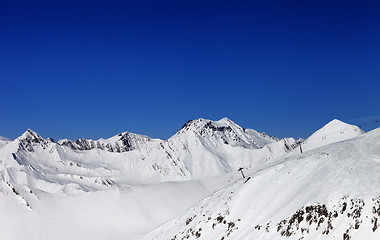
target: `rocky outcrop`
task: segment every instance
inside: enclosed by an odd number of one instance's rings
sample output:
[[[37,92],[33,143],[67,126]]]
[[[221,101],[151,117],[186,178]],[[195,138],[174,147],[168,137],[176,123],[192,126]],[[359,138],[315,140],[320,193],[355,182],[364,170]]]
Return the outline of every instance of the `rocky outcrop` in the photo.
[[[91,140],[85,139],[78,139],[74,141],[66,139],[61,140],[58,142],[60,145],[69,147],[75,150],[90,150],[96,148],[104,150],[111,152],[126,152],[142,148],[154,140],[146,136],[125,132],[119,134],[118,135],[108,139]]]

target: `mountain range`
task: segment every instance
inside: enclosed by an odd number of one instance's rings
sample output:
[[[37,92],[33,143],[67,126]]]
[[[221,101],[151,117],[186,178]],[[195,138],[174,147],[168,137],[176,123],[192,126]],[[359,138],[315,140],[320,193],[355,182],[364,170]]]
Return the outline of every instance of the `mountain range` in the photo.
[[[97,140],[81,139],[76,140],[43,138],[37,133],[29,129],[15,140],[0,137],[0,220],[0,235],[10,239],[229,239],[379,239],[380,196],[378,171],[380,167],[380,128],[367,133],[355,126],[334,119],[305,140],[289,138],[279,139],[257,131],[243,128],[226,118],[216,121],[198,119],[189,121],[175,134],[167,140],[153,139],[147,136],[125,132],[110,138]]]

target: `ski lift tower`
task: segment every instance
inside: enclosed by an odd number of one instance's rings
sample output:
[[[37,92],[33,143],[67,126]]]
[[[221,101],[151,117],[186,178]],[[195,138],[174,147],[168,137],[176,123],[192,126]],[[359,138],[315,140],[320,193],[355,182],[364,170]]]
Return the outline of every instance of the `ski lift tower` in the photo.
[[[244,179],[245,177],[243,171],[244,168],[241,167],[237,170],[240,171]]]
[[[301,145],[302,141],[298,140],[298,142],[297,142],[300,148],[300,152],[303,153]]]

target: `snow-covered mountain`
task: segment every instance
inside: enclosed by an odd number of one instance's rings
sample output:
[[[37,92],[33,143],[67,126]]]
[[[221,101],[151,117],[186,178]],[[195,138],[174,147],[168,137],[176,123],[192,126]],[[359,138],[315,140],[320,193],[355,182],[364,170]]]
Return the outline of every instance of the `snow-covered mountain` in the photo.
[[[30,129],[15,140],[0,139],[0,227],[0,235],[8,239],[165,239],[344,239],[379,239],[380,179],[377,174],[380,169],[380,129],[365,134],[357,127],[333,120],[301,143],[303,154],[294,138],[277,139],[251,129],[244,129],[225,117],[218,121],[198,119],[187,122],[177,133],[167,140],[153,139],[146,136],[125,132],[108,139],[90,140],[81,139],[73,141],[65,139],[57,142],[49,138],[45,139]],[[247,177],[243,179],[241,173],[237,171],[241,166]]]
[[[269,164],[253,167],[245,171],[248,177],[243,178],[238,174],[231,177],[231,184],[221,189],[170,221],[143,237],[144,240],[161,239],[297,239],[344,239],[373,240],[380,239],[380,179],[379,175],[380,167],[380,128],[349,140],[323,146],[318,143],[319,148],[309,151],[279,158]],[[334,120],[324,128],[311,136],[325,135],[326,129],[333,130],[333,124],[340,127],[345,125]],[[336,131],[329,131],[333,136]]]
[[[329,144],[346,140],[359,136],[364,133],[359,127],[345,123],[339,120],[335,119],[330,122],[314,133],[303,142],[302,146],[305,151],[320,147]]]
[[[246,148],[254,148],[256,149],[261,148],[267,144],[279,141],[276,137],[271,137],[264,133],[259,133],[252,129],[245,129],[241,127],[226,117],[218,121],[214,121],[203,119],[189,120],[175,135],[176,137],[181,136],[185,136],[189,133],[195,134],[198,137],[202,138],[206,140],[222,142],[227,145],[238,146]]]
[[[295,146],[295,140],[291,138],[280,140],[274,137],[270,137],[264,133],[260,134],[253,130],[246,130],[227,118],[216,121],[201,119],[193,120],[186,123],[175,135],[159,144],[159,151],[151,156],[153,162],[160,163],[160,170],[165,175],[170,175],[170,170],[174,166],[178,168],[179,172],[175,173],[186,178],[190,177],[195,178],[217,175],[235,171],[240,167],[246,167],[262,161],[267,161],[273,157],[282,155],[292,150]]]
[[[190,121],[170,139],[166,140],[152,139],[146,136],[125,132],[108,139],[91,140],[79,139],[75,141],[64,139],[57,142],[49,138],[45,139],[30,129],[12,142],[3,147],[0,153],[2,157],[2,171],[4,176],[8,175],[16,185],[25,183],[15,176],[21,171],[29,177],[30,181],[49,182],[48,186],[57,185],[47,189],[43,186],[41,190],[51,192],[79,192],[108,187],[112,185],[167,181],[168,180],[183,180],[222,174],[237,170],[238,167],[245,167],[286,153],[294,147],[294,139],[288,139],[280,140],[252,130],[246,130],[226,118],[219,121],[213,121],[202,119]]]

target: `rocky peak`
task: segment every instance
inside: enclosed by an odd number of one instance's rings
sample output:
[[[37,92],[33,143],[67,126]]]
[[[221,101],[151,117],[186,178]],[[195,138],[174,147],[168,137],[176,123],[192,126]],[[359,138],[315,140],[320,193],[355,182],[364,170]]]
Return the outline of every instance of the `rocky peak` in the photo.
[[[261,136],[258,135],[254,136],[246,131],[246,130],[229,119],[228,118],[224,118],[218,121],[214,121],[200,118],[200,119],[191,120],[184,124],[183,126],[176,134],[177,137],[181,135],[194,134],[199,137],[210,140],[213,139],[218,139],[222,140],[224,144],[235,146],[240,146],[246,148],[260,148],[264,145],[263,142],[268,143],[274,140],[268,141],[270,140],[263,141],[260,139],[267,139],[270,137],[265,135]]]
[[[190,120],[183,125],[179,132],[181,132],[192,129],[194,130],[199,128],[204,125],[206,120],[204,119],[198,118],[200,119]]]
[[[31,129],[27,129],[19,138],[18,136],[18,139],[23,140],[28,140],[34,142],[38,142],[44,139],[38,134],[32,130]]]
[[[263,136],[261,137],[272,140],[276,142],[280,141],[280,139],[276,137],[271,136],[264,132],[260,133],[260,136]]]
[[[32,152],[34,151],[34,150],[33,146],[38,145],[42,146],[44,149],[50,142],[54,142],[54,140],[50,138],[49,138],[46,140],[43,138],[37,133],[30,129],[28,129],[19,137],[16,139],[18,140],[20,144],[19,145],[20,149],[25,150]]]
[[[60,145],[67,146],[75,150],[90,150],[96,148],[104,150],[111,152],[125,152],[134,150],[140,148],[140,146],[152,141],[152,139],[146,136],[132,133],[128,132],[123,132],[113,137],[106,139],[93,140],[91,139],[78,139],[74,141],[66,139],[61,140],[58,142]]]
[[[198,132],[203,130],[201,129],[209,129],[215,131],[231,131],[233,127],[238,128],[243,131],[245,130],[227,118],[224,118],[218,121],[214,121],[200,118],[199,119],[191,120],[185,123],[179,132],[183,132],[185,131],[192,130]]]

